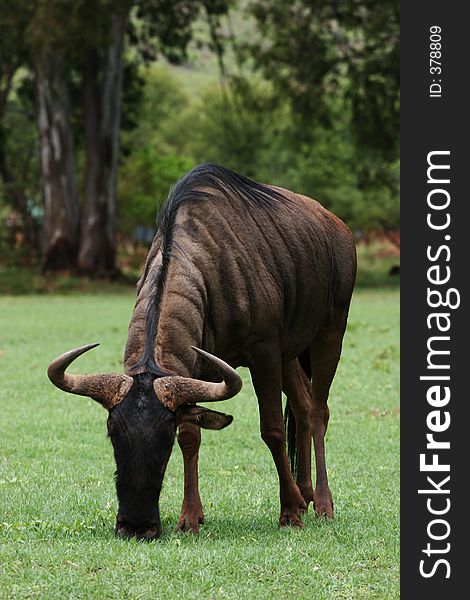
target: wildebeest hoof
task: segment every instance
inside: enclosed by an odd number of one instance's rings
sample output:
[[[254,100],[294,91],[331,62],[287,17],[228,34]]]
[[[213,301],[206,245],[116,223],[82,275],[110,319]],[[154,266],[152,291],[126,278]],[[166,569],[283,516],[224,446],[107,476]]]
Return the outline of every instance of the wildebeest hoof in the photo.
[[[334,515],[333,503],[331,493],[329,489],[324,490],[315,490],[314,497],[314,504],[315,514],[319,517],[324,517],[328,519],[333,519]]]
[[[199,534],[199,525],[204,523],[204,515],[201,513],[185,513],[181,515],[177,525],[177,530],[185,532],[190,532],[195,534]]]
[[[303,528],[303,524],[301,518],[301,508],[296,510],[285,510],[281,513],[279,521],[279,527],[281,528],[291,526],[298,528]]]
[[[302,528],[303,524],[301,518],[301,514],[307,510],[307,504],[302,500],[298,505],[294,506],[283,507],[281,511],[279,522],[279,527],[294,526],[292,527]]]

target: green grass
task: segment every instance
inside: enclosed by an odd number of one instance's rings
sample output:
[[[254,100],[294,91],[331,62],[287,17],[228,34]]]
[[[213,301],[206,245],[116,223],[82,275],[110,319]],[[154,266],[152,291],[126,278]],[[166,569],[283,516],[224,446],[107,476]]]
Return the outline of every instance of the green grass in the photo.
[[[398,288],[400,284],[400,273],[390,274],[391,269],[399,269],[400,263],[399,250],[386,240],[376,241],[366,244],[357,244],[357,251],[358,269],[356,281],[356,289],[368,287],[377,287]]]
[[[59,273],[49,273],[45,274],[41,272],[39,266],[18,267],[5,265],[0,263],[0,295],[60,294],[78,293],[101,294],[110,292],[114,294],[121,292],[129,293],[135,291],[135,285],[140,275],[133,272],[124,272],[119,278],[114,281],[95,279],[73,275],[67,272]]]
[[[327,456],[336,517],[331,523],[314,517],[312,510],[304,517],[304,530],[277,529],[279,507],[277,478],[270,454],[259,437],[256,401],[247,374],[241,395],[223,404],[223,410],[236,416],[233,424],[223,431],[203,432],[200,488],[207,520],[198,537],[174,532],[182,499],[182,461],[177,446],[169,463],[160,505],[164,534],[158,541],[150,543],[117,540],[113,536],[116,502],[113,480],[114,467],[110,443],[106,437],[106,412],[92,400],[64,394],[52,387],[44,374],[50,359],[71,347],[99,340],[102,346],[81,358],[75,372],[120,370],[121,358],[134,299],[132,294],[7,297],[0,298],[0,407],[0,598],[73,598],[399,598],[399,455],[398,372],[398,290],[358,290],[355,295],[342,359],[330,398],[331,419],[327,437]]]

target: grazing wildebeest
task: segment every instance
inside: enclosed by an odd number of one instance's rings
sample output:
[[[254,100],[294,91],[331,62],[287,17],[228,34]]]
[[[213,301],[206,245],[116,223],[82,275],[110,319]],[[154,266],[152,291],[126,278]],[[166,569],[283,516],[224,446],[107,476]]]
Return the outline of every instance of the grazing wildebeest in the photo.
[[[312,500],[318,515],[334,516],[325,463],[324,439],[329,417],[327,398],[340,355],[356,270],[355,247],[351,233],[344,223],[314,200],[280,188],[259,184],[226,169],[209,164],[196,167],[176,184],[158,218],[158,229],[137,288],[137,300],[130,324],[124,359],[124,374],[72,375],[64,372],[72,361],[97,344],[85,346],[62,355],[49,366],[49,379],[61,390],[94,398],[109,410],[108,427],[117,465],[116,484],[119,507],[116,526],[117,535],[153,539],[161,534],[158,504],[163,478],[177,431],[184,462],[184,497],[178,528],[195,532],[204,519],[198,488],[198,453],[201,436],[199,428],[220,429],[231,423],[233,417],[197,406],[197,402],[224,400],[237,395],[242,382],[234,368],[243,365],[249,367],[259,406],[261,436],[272,453],[280,481],[280,525],[302,526],[301,515]],[[311,441],[313,436],[316,465],[316,486],[313,490],[311,478]],[[282,390],[288,395],[284,423],[281,400]]]

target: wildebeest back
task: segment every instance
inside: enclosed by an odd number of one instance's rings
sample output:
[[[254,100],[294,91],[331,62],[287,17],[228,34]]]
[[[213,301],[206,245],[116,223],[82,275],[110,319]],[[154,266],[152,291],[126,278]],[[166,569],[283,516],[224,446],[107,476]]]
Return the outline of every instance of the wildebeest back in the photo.
[[[137,301],[126,351],[126,367],[131,368],[142,358],[135,355],[133,348],[141,347],[142,336],[147,336],[146,346],[154,351],[156,364],[173,371],[186,371],[192,344],[207,349],[234,365],[250,365],[252,355],[264,340],[277,336],[283,359],[295,358],[309,345],[318,330],[327,324],[333,310],[349,305],[356,269],[355,247],[351,232],[344,223],[314,200],[280,188],[256,184],[252,192],[250,179],[241,178],[236,187],[223,179],[226,169],[215,172],[215,185],[189,180],[170,196],[167,207],[138,288]],[[208,377],[201,362],[190,375]]]

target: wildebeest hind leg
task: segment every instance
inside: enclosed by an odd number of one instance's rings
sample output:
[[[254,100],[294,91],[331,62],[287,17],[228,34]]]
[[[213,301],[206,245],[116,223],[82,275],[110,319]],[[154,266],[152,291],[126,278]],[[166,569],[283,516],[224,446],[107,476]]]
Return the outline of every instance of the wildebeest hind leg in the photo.
[[[327,403],[330,387],[339,361],[346,320],[345,316],[337,326],[320,331],[310,348],[310,356],[312,376],[313,408],[312,422],[313,426],[313,434],[316,468],[316,485],[314,493],[314,504],[316,515],[333,518],[333,505],[332,496],[329,488],[326,467],[324,441],[329,419],[329,411]]]
[[[199,524],[203,523],[204,517],[198,487],[198,455],[201,439],[200,427],[190,423],[183,423],[179,426],[178,435],[178,443],[183,454],[184,468],[184,497],[180,517],[178,523],[177,528],[183,531],[191,531],[194,533],[199,533]]]
[[[281,511],[278,525],[282,527],[290,524],[297,527],[302,527],[301,515],[307,508],[306,504],[297,485],[294,481],[288,462],[286,451],[286,439],[282,414],[281,391],[281,365],[271,379],[267,375],[260,376],[258,371],[252,373],[252,378],[259,405],[261,437],[270,450],[278,472],[280,485],[280,497]]]
[[[296,466],[296,482],[307,505],[314,500],[314,495],[311,476],[311,453],[313,426],[312,420],[313,408],[313,402],[311,388],[311,383],[297,359],[283,364],[282,373],[282,384],[283,390],[286,395],[295,419]]]

